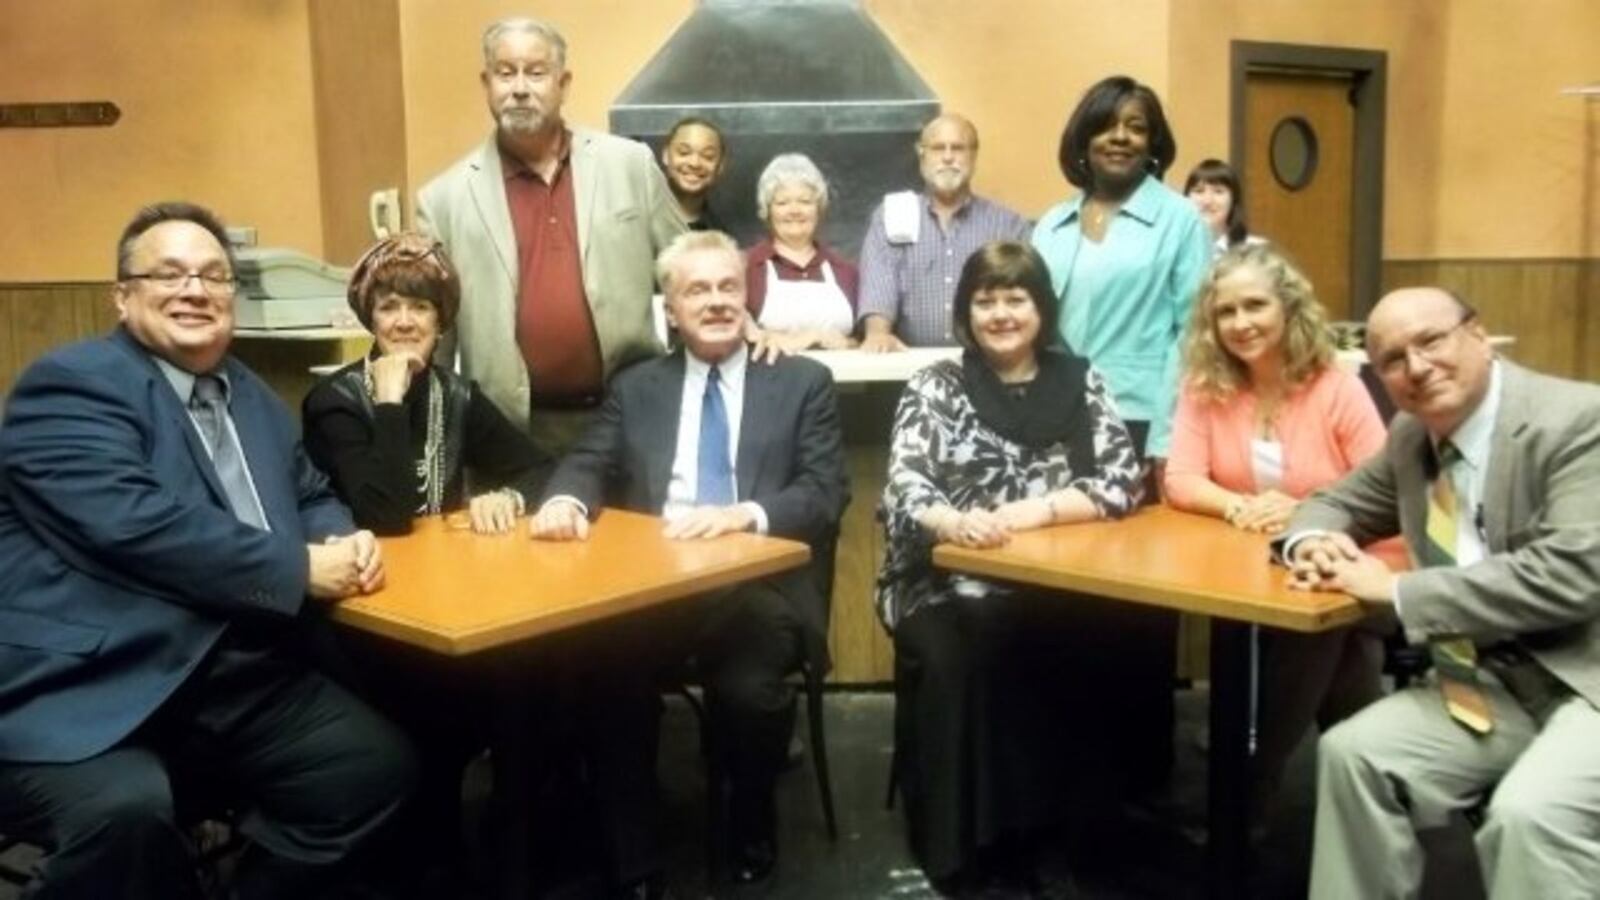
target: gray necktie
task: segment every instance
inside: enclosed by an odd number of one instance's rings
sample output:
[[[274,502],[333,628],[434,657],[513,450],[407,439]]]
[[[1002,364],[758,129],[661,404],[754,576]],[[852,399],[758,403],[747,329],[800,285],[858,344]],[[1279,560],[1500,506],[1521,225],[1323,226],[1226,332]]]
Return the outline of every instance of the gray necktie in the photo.
[[[189,407],[211,451],[213,464],[233,512],[239,521],[265,531],[265,524],[248,477],[242,452],[227,422],[228,413],[221,382],[215,376],[201,375],[196,377]]]

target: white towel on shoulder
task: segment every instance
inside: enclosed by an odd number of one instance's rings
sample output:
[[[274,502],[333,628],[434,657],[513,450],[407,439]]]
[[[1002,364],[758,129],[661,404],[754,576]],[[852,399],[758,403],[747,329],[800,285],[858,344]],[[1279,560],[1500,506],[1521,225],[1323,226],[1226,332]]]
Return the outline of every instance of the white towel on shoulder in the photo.
[[[902,191],[885,195],[883,203],[885,229],[888,241],[892,244],[914,244],[918,241],[921,219],[921,205],[919,195],[913,191]]]

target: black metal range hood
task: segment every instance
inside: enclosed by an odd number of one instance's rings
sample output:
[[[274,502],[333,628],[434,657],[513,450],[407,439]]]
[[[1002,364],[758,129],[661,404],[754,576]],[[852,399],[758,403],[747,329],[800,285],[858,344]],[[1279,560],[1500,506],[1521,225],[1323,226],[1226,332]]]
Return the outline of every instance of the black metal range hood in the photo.
[[[912,144],[922,125],[939,113],[939,103],[929,87],[876,26],[857,0],[704,0],[624,90],[610,111],[610,130],[658,145],[672,125],[682,117],[695,114],[716,122],[725,133],[730,157],[728,170],[711,197],[714,210],[745,244],[765,233],[755,214],[755,182],[762,168],[779,152],[802,152],[810,156],[828,177],[834,198],[821,238],[847,256],[855,257],[870,213],[886,191],[919,186]]]

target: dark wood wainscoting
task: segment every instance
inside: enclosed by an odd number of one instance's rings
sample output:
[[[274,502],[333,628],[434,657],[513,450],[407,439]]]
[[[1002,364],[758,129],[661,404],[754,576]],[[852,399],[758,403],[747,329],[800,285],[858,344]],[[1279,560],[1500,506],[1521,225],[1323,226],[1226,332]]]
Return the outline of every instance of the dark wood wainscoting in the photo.
[[[1383,291],[1411,285],[1439,285],[1455,291],[1479,310],[1491,333],[1514,335],[1517,343],[1505,353],[1513,360],[1551,374],[1592,381],[1600,380],[1600,259],[1431,259],[1427,260],[1386,260],[1383,267]]]

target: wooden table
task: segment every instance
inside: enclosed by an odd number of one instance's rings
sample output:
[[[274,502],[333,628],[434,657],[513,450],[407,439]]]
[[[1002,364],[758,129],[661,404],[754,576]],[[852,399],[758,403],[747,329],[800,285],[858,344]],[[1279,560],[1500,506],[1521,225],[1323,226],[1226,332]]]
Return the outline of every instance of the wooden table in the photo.
[[[1160,507],[1148,507],[1122,521],[1058,526],[1015,535],[1004,547],[977,551],[943,544],[934,549],[934,564],[956,571],[1211,616],[1210,750],[1208,780],[1208,843],[1209,889],[1212,897],[1239,898],[1248,893],[1248,855],[1250,624],[1307,632],[1326,631],[1359,620],[1364,614],[1358,602],[1342,594],[1290,591],[1285,568],[1269,564],[1268,538],[1233,528],[1222,521]]]
[[[593,524],[587,542],[548,542],[529,539],[525,523],[508,535],[485,536],[449,526],[440,518],[419,519],[411,535],[381,539],[387,572],[387,586],[377,593],[340,602],[333,611],[335,620],[442,654],[465,655],[649,607],[804,565],[811,555],[806,544],[784,539],[740,533],[702,541],[674,541],[663,537],[661,519],[607,507]]]

